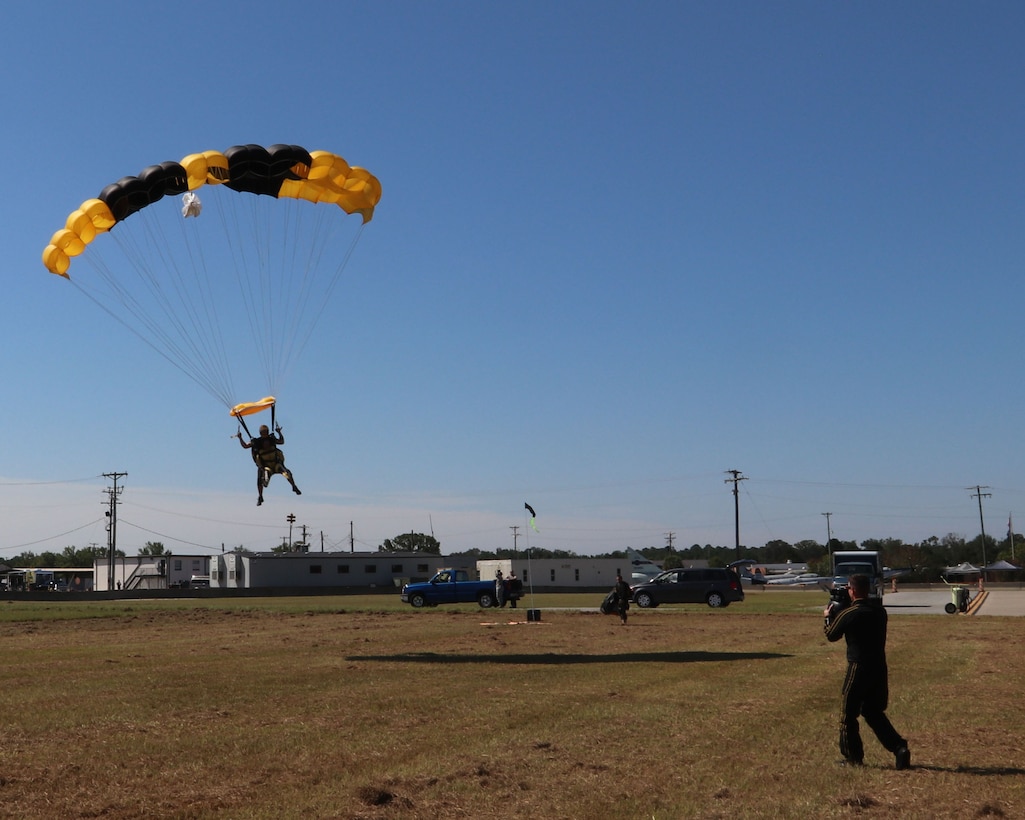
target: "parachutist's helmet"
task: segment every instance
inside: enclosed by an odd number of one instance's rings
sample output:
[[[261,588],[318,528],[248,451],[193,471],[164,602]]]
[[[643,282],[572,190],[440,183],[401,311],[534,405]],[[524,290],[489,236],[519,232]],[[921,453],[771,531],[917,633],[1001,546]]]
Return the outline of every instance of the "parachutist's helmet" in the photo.
[[[265,436],[269,434],[269,427],[266,425],[261,425],[259,429],[260,429],[260,433]]]

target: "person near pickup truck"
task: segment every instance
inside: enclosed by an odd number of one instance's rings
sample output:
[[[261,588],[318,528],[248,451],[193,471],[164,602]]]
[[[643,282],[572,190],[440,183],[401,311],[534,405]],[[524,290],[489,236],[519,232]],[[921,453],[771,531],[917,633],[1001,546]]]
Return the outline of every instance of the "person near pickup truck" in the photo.
[[[495,601],[497,606],[504,608],[506,604],[505,587],[505,582],[502,571],[500,569],[496,571],[495,586]]]
[[[517,601],[523,596],[523,588],[522,581],[516,575],[515,571],[511,569],[509,576],[506,580],[507,596],[508,601],[511,608],[517,608]]]

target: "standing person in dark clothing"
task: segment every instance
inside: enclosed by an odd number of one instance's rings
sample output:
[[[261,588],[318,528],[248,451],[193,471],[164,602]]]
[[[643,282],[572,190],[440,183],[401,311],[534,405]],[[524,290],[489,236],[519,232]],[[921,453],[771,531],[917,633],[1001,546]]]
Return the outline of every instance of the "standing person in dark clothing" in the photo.
[[[496,606],[503,608],[506,606],[505,581],[502,571],[500,569],[496,571],[495,590],[495,596]]]
[[[823,612],[825,636],[832,643],[846,637],[848,665],[842,688],[839,743],[844,765],[863,765],[864,750],[858,722],[859,715],[863,717],[882,745],[895,756],[895,767],[900,770],[910,768],[910,754],[906,740],[894,728],[885,713],[888,703],[888,673],[885,650],[888,615],[880,599],[869,599],[870,579],[865,575],[853,575],[847,581],[852,605],[845,607],[832,601]]]
[[[621,575],[617,573],[616,582],[613,592],[615,593],[616,603],[616,610],[620,617],[623,624],[627,624],[627,613],[629,609],[630,600],[632,593],[629,584],[625,582]]]
[[[511,608],[517,608],[517,602],[522,595],[523,586],[521,580],[516,575],[515,571],[511,570],[509,576],[506,580],[508,591],[506,596]]]

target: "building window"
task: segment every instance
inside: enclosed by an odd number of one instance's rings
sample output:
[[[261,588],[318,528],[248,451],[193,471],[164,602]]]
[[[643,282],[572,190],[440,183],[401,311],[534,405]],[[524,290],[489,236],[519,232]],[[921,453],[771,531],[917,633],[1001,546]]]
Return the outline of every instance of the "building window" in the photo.
[[[314,564],[315,565],[310,565],[309,570],[310,574],[322,574],[322,566]]]
[[[173,563],[175,567],[173,567],[175,571],[181,571],[182,567],[182,563],[181,559],[175,559]]]
[[[417,574],[425,574],[429,573],[430,569],[428,564],[417,564]]]
[[[377,566],[374,564],[367,564],[364,569],[366,574],[376,574],[377,570]]]
[[[550,578],[551,582],[555,582],[555,570],[554,568],[550,570]]]
[[[392,574],[398,574],[400,575],[403,571],[403,564],[393,564],[391,567]]]
[[[349,565],[345,564],[338,564],[337,567],[337,574],[347,574],[351,571]]]
[[[575,581],[578,582],[580,581],[580,573],[579,569],[575,569],[574,573],[575,575]]]

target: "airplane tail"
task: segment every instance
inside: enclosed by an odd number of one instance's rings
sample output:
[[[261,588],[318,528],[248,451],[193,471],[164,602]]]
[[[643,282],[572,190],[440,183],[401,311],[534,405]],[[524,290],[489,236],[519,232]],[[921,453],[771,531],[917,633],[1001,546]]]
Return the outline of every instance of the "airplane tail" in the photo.
[[[644,580],[653,577],[662,571],[662,567],[636,550],[626,547],[626,553],[631,565],[631,570],[632,580]]]

